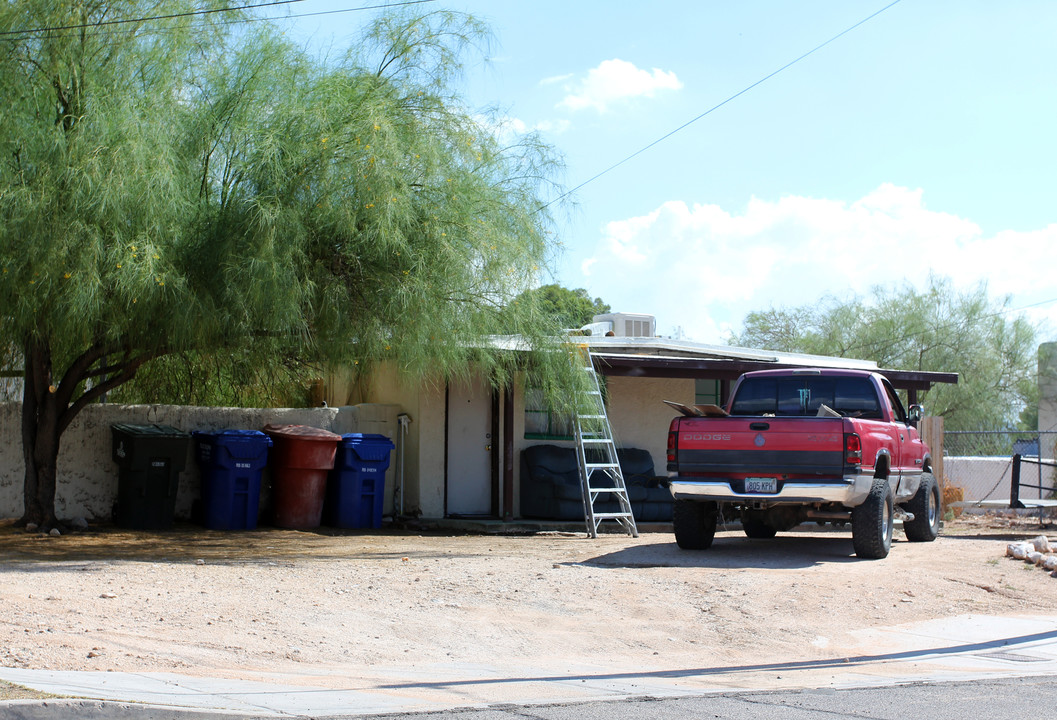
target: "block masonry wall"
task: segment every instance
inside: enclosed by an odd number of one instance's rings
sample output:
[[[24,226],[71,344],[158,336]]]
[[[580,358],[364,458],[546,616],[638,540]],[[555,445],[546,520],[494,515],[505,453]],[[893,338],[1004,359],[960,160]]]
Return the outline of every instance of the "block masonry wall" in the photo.
[[[268,424],[302,424],[322,428],[340,434],[360,431],[358,417],[363,413],[355,406],[338,408],[274,409],[211,408],[157,405],[135,406],[99,404],[86,407],[62,436],[58,465],[56,511],[61,521],[79,517],[104,520],[110,518],[118,487],[118,468],[111,458],[112,444],[110,425],[117,423],[169,425],[183,431],[216,431],[226,429],[260,429]],[[0,518],[17,518],[23,514],[24,463],[21,439],[21,403],[0,403]],[[193,453],[195,444],[189,443],[186,469],[180,476],[176,513],[177,519],[189,519],[193,501],[200,496],[200,477]],[[363,432],[377,432],[378,428],[372,426]],[[264,485],[268,485],[266,473]]]

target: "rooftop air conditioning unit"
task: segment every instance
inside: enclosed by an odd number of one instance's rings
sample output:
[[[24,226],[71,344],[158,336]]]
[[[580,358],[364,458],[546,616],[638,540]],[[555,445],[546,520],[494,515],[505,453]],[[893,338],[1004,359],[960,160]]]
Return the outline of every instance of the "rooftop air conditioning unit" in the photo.
[[[611,323],[613,334],[618,337],[656,337],[656,320],[655,316],[644,314],[620,313],[608,313],[610,314],[595,315],[592,323]]]

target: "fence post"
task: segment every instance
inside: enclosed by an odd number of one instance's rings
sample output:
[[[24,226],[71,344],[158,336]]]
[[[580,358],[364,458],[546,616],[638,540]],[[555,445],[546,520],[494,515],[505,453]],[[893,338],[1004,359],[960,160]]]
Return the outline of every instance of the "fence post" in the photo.
[[[920,425],[921,438],[929,448],[933,473],[938,483],[943,483],[945,479],[943,463],[944,445],[944,418],[931,416],[922,418]]]
[[[1010,497],[1010,507],[1015,509],[1024,507],[1019,500],[1019,490],[1021,466],[1021,454],[1014,454],[1012,458],[1011,484]]]

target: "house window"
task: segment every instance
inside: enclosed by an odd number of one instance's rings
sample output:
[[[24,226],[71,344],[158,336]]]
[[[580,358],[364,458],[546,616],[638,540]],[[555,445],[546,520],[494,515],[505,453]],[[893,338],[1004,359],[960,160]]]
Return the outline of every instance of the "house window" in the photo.
[[[695,380],[695,404],[700,405],[721,405],[721,400],[720,381],[715,379],[703,379],[699,378]]]
[[[572,440],[574,435],[571,418],[565,417],[551,411],[544,398],[543,391],[539,389],[530,388],[525,391],[525,439]]]

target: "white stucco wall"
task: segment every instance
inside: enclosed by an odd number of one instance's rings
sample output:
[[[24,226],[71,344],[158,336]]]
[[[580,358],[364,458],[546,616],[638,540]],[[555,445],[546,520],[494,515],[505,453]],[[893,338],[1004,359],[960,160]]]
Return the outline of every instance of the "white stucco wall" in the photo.
[[[420,397],[418,422],[420,435],[420,444],[418,458],[419,506],[423,517],[434,518],[444,517],[444,431],[445,413],[443,388],[424,388]]]
[[[963,490],[963,501],[1008,501],[1010,496],[1012,460],[1008,457],[962,457],[948,456],[943,459],[947,481]]]
[[[444,390],[442,384],[430,381],[410,382],[391,366],[385,366],[374,372],[361,398],[366,402],[391,404],[398,407],[411,418],[404,441],[404,514],[409,515],[417,513],[426,518],[438,518],[444,516]]]
[[[618,447],[636,447],[648,450],[653,458],[656,475],[666,475],[666,455],[668,430],[671,420],[679,414],[662,401],[669,400],[692,405],[695,401],[695,383],[693,379],[610,377],[607,381],[609,404],[607,411]]]
[[[958,457],[946,456],[944,462],[948,481],[963,491],[963,500],[967,502],[986,501],[999,501],[1008,502],[1011,494],[1012,478],[1012,457]],[[1054,472],[1051,468],[1027,461],[1021,464],[1021,480],[1020,497],[1023,500],[1040,498],[1039,486],[1046,488],[1054,486]],[[1044,490],[1040,496],[1048,498],[1048,493]]]

